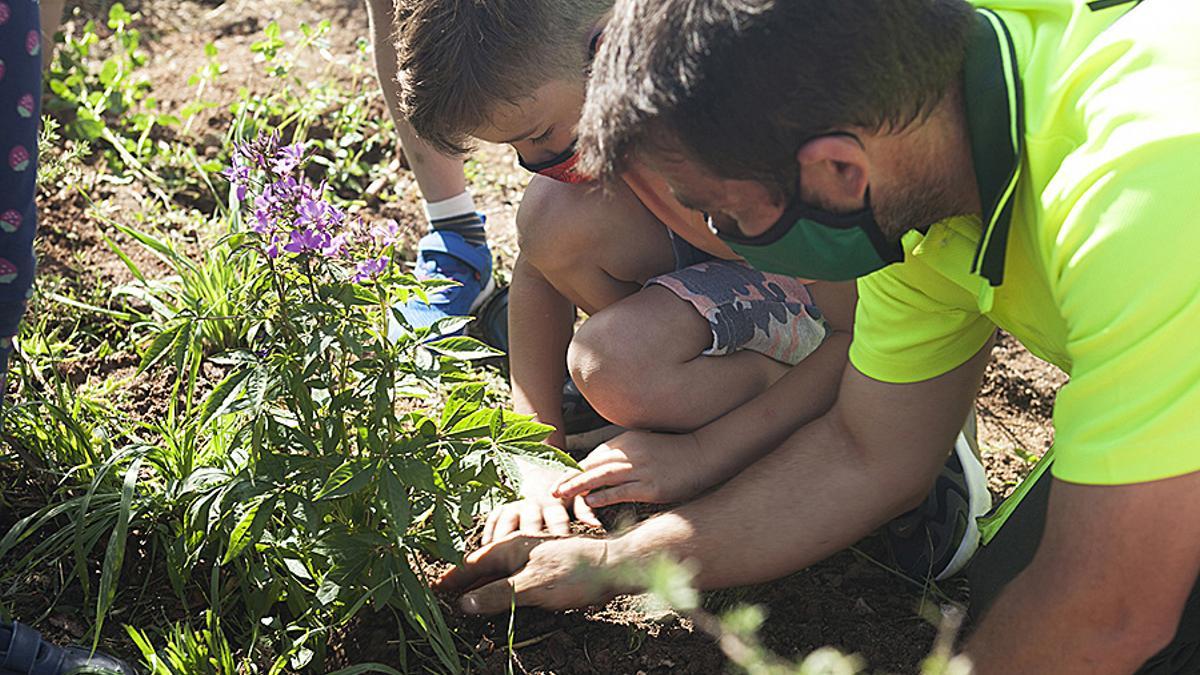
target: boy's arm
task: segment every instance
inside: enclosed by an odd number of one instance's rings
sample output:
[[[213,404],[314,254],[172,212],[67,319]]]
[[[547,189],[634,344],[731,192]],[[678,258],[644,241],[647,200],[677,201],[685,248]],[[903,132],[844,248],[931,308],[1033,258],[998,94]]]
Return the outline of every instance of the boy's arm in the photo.
[[[564,382],[566,354],[573,332],[575,306],[555,289],[523,256],[519,256],[514,268],[509,298],[510,371],[514,409],[519,413],[533,414],[538,421],[557,428],[547,442],[561,448],[565,446],[562,411],[562,391]],[[558,535],[569,534],[569,508],[581,522],[599,527],[600,523],[581,497],[569,500],[556,498],[549,493],[563,474],[534,470],[526,472],[521,491],[525,499],[495,509],[488,515],[483,534],[484,545],[518,531],[529,535],[546,531]]]
[[[553,426],[557,430],[547,442],[558,447],[565,447],[562,411],[562,391],[565,378],[566,355],[573,332],[575,313],[573,304],[553,287],[524,257],[519,255],[514,267],[509,300],[510,371],[514,409],[521,413],[534,415],[539,422]]]

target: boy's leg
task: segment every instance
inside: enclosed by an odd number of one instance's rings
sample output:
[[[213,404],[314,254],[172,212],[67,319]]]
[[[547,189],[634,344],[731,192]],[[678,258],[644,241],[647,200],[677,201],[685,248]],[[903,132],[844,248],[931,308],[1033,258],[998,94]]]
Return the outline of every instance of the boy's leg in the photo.
[[[768,275],[737,262],[709,261],[658,277],[646,289],[600,313],[584,324],[572,345],[570,363],[575,380],[599,412],[620,425],[647,430],[687,432],[699,428],[760,394],[821,344],[829,331],[804,284],[786,277]]]
[[[492,257],[487,245],[484,216],[478,212],[467,188],[461,159],[443,155],[421,140],[399,113],[396,51],[392,31],[393,0],[366,0],[374,47],[377,76],[407,159],[419,185],[425,204],[431,232],[418,243],[417,260],[417,276],[428,279],[452,279],[460,284],[430,294],[430,302],[411,301],[404,309],[405,317],[415,326],[426,326],[444,317],[466,315],[476,309],[492,289]]]
[[[565,443],[562,413],[566,357],[574,326],[576,305],[589,313],[597,311],[637,291],[646,280],[673,267],[670,241],[663,227],[629,191],[618,187],[608,194],[591,186],[570,185],[535,175],[527,189],[517,215],[520,255],[514,269],[509,302],[509,358],[515,409],[536,415],[540,421],[560,429],[549,441],[561,448]]]

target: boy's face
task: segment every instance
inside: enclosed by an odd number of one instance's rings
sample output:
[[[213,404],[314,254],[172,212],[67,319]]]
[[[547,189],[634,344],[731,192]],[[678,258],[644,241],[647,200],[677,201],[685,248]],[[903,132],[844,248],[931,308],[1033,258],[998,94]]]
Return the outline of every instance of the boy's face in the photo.
[[[471,135],[488,142],[511,145],[526,163],[536,164],[551,160],[566,150],[574,141],[585,93],[585,83],[556,80],[541,86],[529,97],[516,104],[501,103],[496,106],[487,123]]]

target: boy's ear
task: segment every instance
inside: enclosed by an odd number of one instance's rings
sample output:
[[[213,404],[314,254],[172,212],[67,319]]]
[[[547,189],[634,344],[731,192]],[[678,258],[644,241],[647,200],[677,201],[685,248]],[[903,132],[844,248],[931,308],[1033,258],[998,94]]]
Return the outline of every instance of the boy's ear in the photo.
[[[855,137],[840,135],[831,135],[817,138],[805,144],[797,151],[796,158],[799,168],[801,197],[804,201],[835,212],[850,212],[863,208],[870,179],[871,164],[864,149]]]

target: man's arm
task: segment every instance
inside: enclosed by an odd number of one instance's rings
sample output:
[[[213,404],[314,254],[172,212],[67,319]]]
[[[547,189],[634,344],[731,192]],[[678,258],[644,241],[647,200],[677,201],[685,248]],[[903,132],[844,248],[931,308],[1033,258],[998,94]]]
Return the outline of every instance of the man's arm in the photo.
[[[463,597],[465,610],[487,614],[508,610],[515,590],[517,603],[556,607],[586,605],[604,594],[579,575],[559,572],[565,565],[558,559],[577,554],[592,562],[602,560],[606,566],[643,563],[663,553],[698,564],[698,585],[708,588],[755,583],[779,577],[816,562],[848,546],[923,499],[968,411],[990,354],[990,343],[963,365],[935,379],[907,385],[883,384],[848,368],[832,410],[788,439],[783,445],[704,498],[650,519],[608,542],[580,539],[544,541],[547,555],[536,551],[542,544],[528,537],[512,537],[469,556],[466,564],[447,575],[440,587],[449,590],[476,589]]]
[[[1173,638],[1188,594],[1200,573],[1200,477],[1200,472],[1150,483],[1119,486],[1085,486],[1054,480],[1043,539],[1031,564],[1009,585],[986,616],[967,647],[978,675],[997,673],[1132,673]]]

